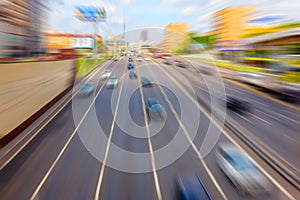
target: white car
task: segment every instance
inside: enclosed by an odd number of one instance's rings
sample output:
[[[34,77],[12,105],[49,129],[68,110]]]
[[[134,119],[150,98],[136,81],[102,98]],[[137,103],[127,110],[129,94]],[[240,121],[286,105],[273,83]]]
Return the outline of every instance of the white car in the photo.
[[[106,86],[109,88],[113,88],[117,86],[118,82],[118,80],[116,76],[111,76],[108,80]]]
[[[110,70],[106,70],[102,72],[101,77],[103,79],[108,79],[111,75],[111,71]]]
[[[145,61],[149,61],[152,60],[148,57],[145,57],[144,59]]]
[[[136,61],[141,62],[142,61],[142,57],[140,56],[139,55],[136,59]]]
[[[235,146],[231,144],[223,143],[225,144],[219,144],[216,151],[216,155],[217,163],[219,167],[223,172],[231,181],[236,187],[242,195],[246,195],[251,194],[249,195],[255,196],[258,194],[267,194],[268,192],[267,188],[268,183],[266,179],[256,166],[248,159],[244,153]]]

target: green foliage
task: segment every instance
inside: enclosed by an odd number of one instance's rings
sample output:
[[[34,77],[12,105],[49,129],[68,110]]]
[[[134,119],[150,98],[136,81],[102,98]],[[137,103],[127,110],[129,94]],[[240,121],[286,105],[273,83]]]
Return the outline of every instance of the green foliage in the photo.
[[[300,21],[296,22],[285,23],[277,26],[277,28],[289,28],[300,27]]]
[[[284,74],[279,76],[279,79],[283,81],[295,83],[300,83],[300,73],[298,72],[287,72],[289,73],[284,73]]]
[[[98,51],[99,53],[103,53],[107,51],[108,50],[107,46],[104,45],[102,40],[97,40],[97,45]]]
[[[76,64],[76,77],[78,78],[84,76],[86,74],[101,63],[104,59],[104,57],[99,57],[101,58],[78,58]]]
[[[209,47],[211,47],[215,45],[217,40],[217,35],[215,34],[201,36],[192,34],[192,38],[191,38],[194,44],[201,44],[205,45]]]

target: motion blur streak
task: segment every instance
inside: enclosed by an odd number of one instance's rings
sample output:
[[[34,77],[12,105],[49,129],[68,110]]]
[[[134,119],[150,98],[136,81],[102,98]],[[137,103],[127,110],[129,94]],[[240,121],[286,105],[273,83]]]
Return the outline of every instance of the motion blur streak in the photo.
[[[43,200],[122,199],[166,200],[181,199],[229,199],[266,200],[297,199],[300,195],[300,72],[300,0],[229,1],[183,0],[160,0],[150,1],[116,0],[112,1],[96,0],[55,0],[0,0],[0,189],[1,199],[39,199]]]

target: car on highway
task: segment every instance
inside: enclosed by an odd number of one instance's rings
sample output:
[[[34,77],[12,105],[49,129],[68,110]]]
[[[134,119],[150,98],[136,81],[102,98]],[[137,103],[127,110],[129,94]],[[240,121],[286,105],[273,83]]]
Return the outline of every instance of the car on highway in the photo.
[[[115,57],[113,57],[112,59],[113,61],[117,61],[119,60]]]
[[[148,56],[143,59],[146,61],[151,61],[151,60]]]
[[[139,54],[136,58],[137,63],[138,62],[141,62],[142,60],[142,58]]]
[[[134,64],[132,63],[128,63],[127,66],[128,69],[133,69],[134,68]]]
[[[152,85],[152,83],[149,78],[148,78],[144,76],[141,77],[141,82],[143,87],[151,87]]]
[[[176,195],[178,200],[211,200],[211,197],[209,193],[198,176],[197,175],[189,174],[187,175],[178,175],[176,181]]]
[[[88,82],[86,83],[85,83],[81,86],[78,94],[80,95],[78,96],[90,96],[92,93],[94,89],[94,87],[92,83]]]
[[[183,68],[186,68],[190,66],[186,63],[187,62],[182,61],[178,62],[176,62],[176,66]]]
[[[134,70],[130,70],[129,73],[129,78],[137,78],[137,75],[135,71]]]
[[[221,170],[231,181],[243,196],[249,195],[254,196],[261,194],[267,194],[268,189],[268,184],[266,179],[263,175],[251,161],[246,156],[242,151],[235,146],[231,144],[227,143],[222,143],[217,146],[216,153],[216,160],[218,166]]]
[[[128,62],[133,62],[133,60],[130,56],[128,59]]]
[[[166,59],[163,60],[163,63],[167,65],[172,65],[173,63],[171,59],[166,58]]]
[[[166,113],[165,109],[161,106],[157,100],[153,98],[148,98],[150,99],[147,99],[146,107],[146,111],[150,119],[157,120],[161,120],[166,119]]]
[[[245,101],[233,96],[227,95],[226,98],[226,104],[227,108],[237,112],[244,113],[250,112],[252,111],[252,107],[251,104]]]
[[[256,85],[254,86],[264,87],[269,84],[270,80],[268,79],[272,78],[271,76],[267,76],[267,75],[263,73],[245,72],[236,72],[232,78],[233,79],[249,84]]]
[[[198,68],[200,73],[206,75],[214,75],[215,74],[214,70],[216,70],[212,67],[200,66],[196,67]]]
[[[109,70],[104,70],[101,75],[101,78],[104,79],[108,79],[111,75],[111,71]]]
[[[161,53],[153,55],[153,58],[159,58],[163,59],[171,57],[172,55],[168,53]]]
[[[108,80],[106,85],[108,89],[109,88],[112,88],[117,87],[118,81],[117,77],[115,76],[111,76]]]

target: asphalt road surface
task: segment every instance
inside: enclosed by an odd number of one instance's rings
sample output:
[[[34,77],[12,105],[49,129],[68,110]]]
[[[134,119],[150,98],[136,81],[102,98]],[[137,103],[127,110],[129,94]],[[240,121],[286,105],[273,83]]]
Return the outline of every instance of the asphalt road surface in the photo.
[[[92,96],[86,97],[75,96],[73,100],[9,163],[0,171],[0,191],[1,199],[65,199],[79,200],[86,199],[120,200],[133,199],[176,199],[175,181],[177,175],[188,174],[198,175],[213,199],[299,199],[299,191],[293,187],[248,147],[228,130],[222,128],[197,101],[197,97],[207,101],[211,98],[204,80],[190,69],[180,69],[173,66],[164,65],[151,61],[134,62],[138,77],[146,76],[154,83],[152,87],[141,87],[140,79],[129,79],[127,65],[127,57],[118,61],[99,66],[91,81],[97,85]],[[255,112],[246,117],[227,110],[228,115],[297,169],[300,168],[299,159],[297,155],[299,151],[299,111],[284,107],[279,104],[229,82],[224,82],[226,92],[235,94],[252,102],[255,106]],[[268,194],[254,197],[243,197],[216,165],[215,148],[214,143],[228,142],[240,146],[255,163],[269,181]],[[155,98],[161,105],[166,112],[167,118],[161,122],[150,119],[145,110],[146,102],[148,98]],[[106,88],[106,80],[100,80],[101,72],[109,68],[118,79],[118,86],[113,89]],[[214,76],[205,77],[212,81],[212,85],[216,85]],[[222,108],[222,101],[217,101],[218,107]],[[190,95],[192,87],[195,91],[194,96]]]

